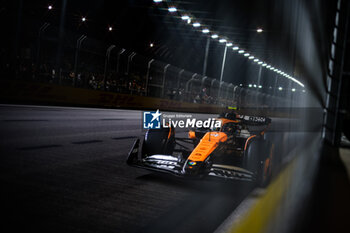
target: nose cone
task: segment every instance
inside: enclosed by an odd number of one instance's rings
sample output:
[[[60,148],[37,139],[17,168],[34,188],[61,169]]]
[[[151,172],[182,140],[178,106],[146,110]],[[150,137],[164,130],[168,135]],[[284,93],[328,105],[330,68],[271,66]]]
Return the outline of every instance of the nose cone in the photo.
[[[185,175],[194,176],[201,174],[203,170],[203,162],[198,162],[190,160],[188,160],[184,166],[183,171]]]
[[[227,136],[225,133],[221,132],[207,132],[200,141],[200,142],[192,152],[189,157],[188,161],[192,161],[201,162],[205,161],[210,155],[218,146],[220,142],[223,142],[227,140]]]

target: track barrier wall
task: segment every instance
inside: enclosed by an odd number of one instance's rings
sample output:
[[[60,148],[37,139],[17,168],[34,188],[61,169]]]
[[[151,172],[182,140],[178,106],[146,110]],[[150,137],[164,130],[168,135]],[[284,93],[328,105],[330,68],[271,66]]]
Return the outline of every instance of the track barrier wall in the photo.
[[[159,109],[165,111],[194,112],[197,113],[211,113],[216,114],[224,111],[227,106],[221,105],[195,103],[185,102],[177,100],[166,99],[126,94],[116,93],[104,91],[79,88],[68,86],[35,82],[4,80],[0,80],[0,102],[5,103],[44,104],[52,105],[79,106],[109,108],[120,108],[144,110],[147,109]],[[260,108],[256,107],[241,109],[240,113],[244,114],[259,115],[265,115],[283,117],[290,117],[290,112],[286,109],[282,111],[280,107],[277,111],[272,108],[268,108],[265,106],[260,106]]]

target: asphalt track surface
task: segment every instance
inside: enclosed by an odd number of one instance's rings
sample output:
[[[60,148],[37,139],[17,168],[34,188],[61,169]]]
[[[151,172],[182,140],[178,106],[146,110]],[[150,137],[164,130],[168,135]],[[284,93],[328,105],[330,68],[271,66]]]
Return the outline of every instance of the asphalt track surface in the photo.
[[[222,182],[186,180],[127,166],[125,162],[127,154],[134,140],[143,133],[141,129],[141,111],[79,108],[27,106],[11,106],[1,105],[0,112],[1,139],[0,143],[1,161],[0,159],[2,207],[3,232],[14,232],[18,230],[45,232],[207,232],[213,232],[250,192],[253,187],[247,182]],[[278,132],[271,140],[280,140],[279,144],[283,147],[279,153],[283,154],[282,150],[289,150],[283,143],[290,145],[290,139]],[[280,127],[286,120],[276,119],[271,127]],[[206,117],[210,115],[198,115],[198,117]]]

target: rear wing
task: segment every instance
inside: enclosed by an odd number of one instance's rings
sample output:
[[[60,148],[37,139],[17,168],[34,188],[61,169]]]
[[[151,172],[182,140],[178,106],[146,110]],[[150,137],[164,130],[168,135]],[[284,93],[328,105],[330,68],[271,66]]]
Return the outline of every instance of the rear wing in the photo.
[[[258,116],[253,116],[241,115],[237,115],[237,118],[241,120],[244,124],[251,125],[269,125],[271,122],[272,121],[271,118],[264,117]]]

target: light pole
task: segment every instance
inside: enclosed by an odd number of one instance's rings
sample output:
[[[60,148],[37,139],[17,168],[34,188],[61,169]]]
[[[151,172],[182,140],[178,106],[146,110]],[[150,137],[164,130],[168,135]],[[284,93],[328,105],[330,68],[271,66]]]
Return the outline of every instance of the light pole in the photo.
[[[278,83],[278,75],[275,75],[275,81],[273,91],[273,95],[276,96],[276,92]]]
[[[82,42],[88,37],[84,35],[83,35],[79,37],[77,41],[76,48],[75,56],[74,69],[74,75],[73,84],[75,87],[76,83],[77,72],[77,68],[79,53],[81,46]]]
[[[13,48],[13,57],[14,61],[16,60],[18,55],[18,51],[20,46],[19,44],[22,31],[22,27],[23,11],[23,0],[19,0],[18,2],[17,17],[17,26],[16,28],[14,41]]]
[[[56,69],[57,71],[61,69],[61,63],[63,52],[64,39],[65,23],[65,17],[67,4],[67,0],[62,0],[62,4],[61,11],[59,27],[58,44],[57,48],[56,61]]]
[[[38,38],[37,45],[37,49],[36,64],[38,68],[39,65],[40,50],[41,48],[41,37],[43,32],[48,28],[50,24],[45,22],[39,29]]]
[[[258,77],[257,81],[258,91],[259,91],[260,82],[261,82],[262,67],[263,66],[259,66]]]
[[[106,81],[107,69],[109,62],[110,54],[112,50],[117,46],[114,45],[110,45],[112,46],[109,46],[106,52],[105,64],[104,73],[103,86],[104,88],[102,89],[106,90]]]
[[[219,89],[218,98],[220,98],[221,90],[221,85],[223,78],[224,71],[226,59],[227,51],[228,46],[225,45],[224,53],[223,58],[221,70],[220,79],[220,84]]]
[[[207,64],[209,50],[210,44],[210,38],[208,35],[207,39],[205,53],[203,68],[203,76],[206,76]]]
[[[224,71],[226,59],[227,51],[227,46],[225,45],[224,53],[223,58],[220,77],[220,82],[224,81],[223,80]]]

